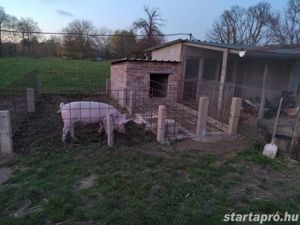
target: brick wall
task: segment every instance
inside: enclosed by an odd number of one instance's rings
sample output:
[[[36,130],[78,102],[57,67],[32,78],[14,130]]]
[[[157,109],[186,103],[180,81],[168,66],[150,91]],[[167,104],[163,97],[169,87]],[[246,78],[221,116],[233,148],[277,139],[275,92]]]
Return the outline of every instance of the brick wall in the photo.
[[[110,88],[110,96],[115,99],[119,101],[119,104],[123,105],[122,101],[124,97],[122,91],[123,93],[124,88],[126,88],[126,84],[127,68],[127,64],[125,63],[119,63],[121,64],[113,65],[111,67]]]
[[[139,61],[121,60],[120,62],[116,62],[112,63],[111,70],[111,95],[114,99],[118,100],[120,105],[125,106],[126,103],[123,99],[119,100],[125,95],[122,95],[122,91],[125,87],[127,89],[127,97],[130,90],[135,92],[135,103],[138,105],[146,104],[148,102],[156,99],[150,98],[149,99],[150,78],[150,74],[169,74],[168,78],[167,97],[161,98],[156,98],[158,102],[165,101],[177,101],[177,96],[180,64],[176,63],[156,61]]]

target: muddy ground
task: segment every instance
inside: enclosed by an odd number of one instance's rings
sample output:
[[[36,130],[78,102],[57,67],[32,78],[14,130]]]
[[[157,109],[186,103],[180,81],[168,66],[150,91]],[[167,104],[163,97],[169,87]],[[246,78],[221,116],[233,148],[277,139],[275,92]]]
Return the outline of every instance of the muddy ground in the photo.
[[[107,103],[116,107],[123,113],[125,113],[125,109],[119,108],[117,103],[106,95],[80,96],[72,95],[74,96],[58,95],[40,95],[37,101],[36,108],[36,112],[30,114],[26,117],[18,128],[13,138],[14,144],[14,151],[20,153],[26,153],[38,150],[42,148],[52,148],[54,149],[63,145],[61,139],[63,124],[60,113],[58,113],[60,102],[66,103],[80,100],[99,101]],[[139,126],[130,121],[126,126],[126,135],[121,135],[115,132],[116,145],[120,145],[125,144],[129,146],[139,143],[148,142],[154,139],[154,135],[148,131],[145,131],[143,126]],[[98,126],[97,124],[87,125],[76,124],[75,129],[75,134],[78,141],[72,141],[68,135],[67,140],[67,144],[74,144],[76,145],[94,143],[101,143],[106,144],[106,136],[104,131],[100,134],[97,132]]]

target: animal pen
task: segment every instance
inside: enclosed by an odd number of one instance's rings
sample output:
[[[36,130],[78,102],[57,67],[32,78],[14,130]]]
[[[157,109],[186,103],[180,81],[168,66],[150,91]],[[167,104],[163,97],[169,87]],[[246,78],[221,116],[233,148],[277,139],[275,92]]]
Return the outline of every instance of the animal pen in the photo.
[[[132,120],[128,126],[136,126],[124,135],[116,133],[115,141],[121,143],[125,143],[137,138],[137,133],[131,133],[138,129],[139,137],[142,142],[149,139],[154,140],[156,135],[157,142],[163,143],[184,138],[199,138],[205,135],[217,135],[227,133],[232,134],[236,133],[240,102],[240,99],[235,99],[222,111],[215,115],[213,113],[216,106],[211,97],[202,93],[193,97],[194,105],[189,105],[190,100],[186,94],[188,90],[184,90],[177,82],[166,82],[166,78],[158,78],[151,75],[148,80],[143,79],[132,83],[132,89],[114,88],[112,82],[113,77],[108,79],[110,74],[109,69],[102,69],[100,67],[93,70],[76,70],[57,71],[51,67],[46,67],[31,74],[25,74],[20,80],[11,83],[1,90],[0,100],[1,122],[1,152],[9,153],[13,149],[17,152],[27,152],[46,145],[49,150],[60,144],[63,125],[61,117],[57,112],[61,102],[66,103],[74,101],[91,101],[102,102],[112,105],[121,112],[127,114],[127,118]],[[75,132],[79,139],[75,144],[83,144],[99,142],[107,144],[107,138],[104,132],[97,134],[98,124],[85,126],[77,123]],[[222,116],[227,123],[219,121]],[[75,79],[79,79],[79,83],[72,83]],[[97,79],[91,79],[91,75]]]

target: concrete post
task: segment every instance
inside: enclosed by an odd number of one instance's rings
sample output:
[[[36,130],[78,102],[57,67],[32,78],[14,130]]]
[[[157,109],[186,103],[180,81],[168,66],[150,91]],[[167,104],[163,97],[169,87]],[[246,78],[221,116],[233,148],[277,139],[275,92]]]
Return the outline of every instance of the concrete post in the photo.
[[[200,96],[201,84],[204,70],[205,60],[204,58],[200,58],[199,63],[198,77],[197,81],[196,96],[196,97],[199,102]]]
[[[39,76],[37,76],[36,79],[36,85],[37,93],[40,94],[42,93],[42,84],[41,80]]]
[[[129,115],[133,115],[134,111],[135,98],[134,91],[130,91],[129,98]]]
[[[107,118],[107,125],[106,123],[107,129],[107,136],[108,142],[107,140],[108,146],[111,146],[111,148],[114,144],[114,136],[113,132],[114,128],[113,123],[113,116],[112,114],[108,114],[106,120]]]
[[[266,62],[264,68],[263,78],[262,82],[262,86],[261,101],[258,114],[258,118],[259,120],[263,119],[264,115],[265,103],[266,91],[267,83],[267,79],[269,72],[269,64],[270,63]]]
[[[290,154],[291,158],[296,160],[300,160],[300,124],[296,124],[294,131],[293,137],[292,140],[290,147]]]
[[[12,139],[11,124],[9,112],[10,111],[6,110],[4,111],[0,111],[0,153],[9,154],[13,153],[13,144]]]
[[[208,97],[200,97],[199,100],[199,104],[197,118],[196,135],[196,137],[201,137],[205,135],[206,133],[207,115],[208,111],[208,107],[209,101]]]
[[[166,111],[166,107],[163,105],[159,105],[158,112],[157,130],[157,140],[160,144],[164,144],[165,142],[165,133]]]
[[[229,121],[227,132],[228,134],[233,135],[237,133],[238,126],[240,113],[241,106],[242,100],[241,98],[233,97],[232,100],[230,112]]]
[[[109,95],[110,84],[110,80],[108,77],[106,80],[106,94]]]
[[[32,88],[28,88],[26,89],[27,101],[27,111],[30,112],[35,112],[35,96],[34,89]]]
[[[223,97],[224,86],[226,79],[227,62],[228,56],[228,49],[225,49],[223,53],[222,65],[220,81],[219,91],[218,98],[218,112],[220,113],[222,105]]]
[[[125,107],[127,102],[127,89],[126,88],[122,88],[124,89],[120,91],[121,93],[120,94],[120,98],[119,102],[122,107]]]

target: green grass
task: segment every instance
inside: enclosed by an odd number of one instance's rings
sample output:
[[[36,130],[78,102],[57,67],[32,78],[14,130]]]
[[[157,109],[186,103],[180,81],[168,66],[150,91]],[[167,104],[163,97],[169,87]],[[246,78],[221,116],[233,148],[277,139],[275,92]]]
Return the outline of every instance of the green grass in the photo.
[[[235,159],[238,160],[244,160],[252,162],[262,166],[270,166],[272,169],[280,171],[281,170],[287,167],[286,166],[283,162],[281,157],[277,160],[274,160],[264,156],[261,154],[260,153],[262,152],[263,148],[263,146],[259,144],[255,144],[253,147],[237,155]]]
[[[28,87],[36,87],[36,76],[42,86],[42,91],[45,93],[62,93],[72,91],[89,92],[93,92],[105,89],[105,81],[110,75],[110,62],[98,62],[87,60],[65,60],[58,58],[41,58],[14,57],[10,58],[0,58],[0,90],[5,90],[22,91]]]
[[[170,147],[164,147],[151,143],[132,147],[111,149],[99,144],[92,144],[84,146],[68,145],[54,150],[46,150],[27,156],[18,156],[16,160],[9,165],[15,168],[13,177],[0,187],[0,224],[53,224],[65,221],[71,224],[82,221],[91,221],[98,224],[179,224],[224,224],[223,219],[224,214],[234,211],[238,213],[269,213],[284,212],[299,213],[300,188],[290,189],[287,182],[293,182],[285,180],[286,186],[281,190],[283,194],[279,199],[266,197],[254,198],[252,194],[258,191],[246,185],[258,182],[263,182],[271,193],[274,189],[268,182],[273,178],[266,176],[263,180],[258,173],[253,175],[251,182],[240,168],[246,170],[244,166],[261,167],[260,163],[253,162],[251,158],[254,153],[247,151],[240,154],[244,156],[242,160],[239,154],[224,164],[217,157],[200,155],[195,151],[178,152]],[[31,203],[31,207],[40,209],[19,218],[14,218],[14,214],[29,199]],[[97,178],[93,186],[84,190],[77,190],[81,179],[89,176],[95,174]],[[287,167],[280,172],[288,172],[296,169],[299,173],[299,164],[291,170]],[[151,146],[153,155],[142,150]],[[237,192],[232,191],[245,186],[245,191]],[[269,166],[271,176],[274,170]],[[231,174],[238,174],[238,179]],[[246,155],[252,155],[249,159]],[[251,169],[245,173],[251,173]]]

